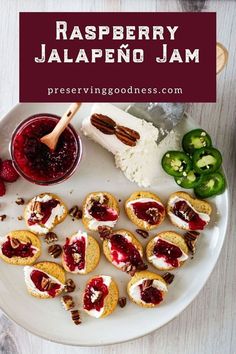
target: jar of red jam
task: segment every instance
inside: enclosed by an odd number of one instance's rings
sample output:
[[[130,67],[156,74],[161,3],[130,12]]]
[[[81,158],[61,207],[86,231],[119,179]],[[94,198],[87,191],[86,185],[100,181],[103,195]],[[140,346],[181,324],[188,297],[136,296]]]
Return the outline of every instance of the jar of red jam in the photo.
[[[25,119],[15,130],[12,136],[10,148],[11,157],[15,168],[21,176],[31,182],[41,185],[48,185],[62,182],[71,176],[75,172],[76,168],[80,161],[82,153],[82,147],[80,138],[72,126],[68,125],[59,138],[57,146],[54,151],[50,150],[45,144],[41,143],[40,138],[50,133],[59,121],[60,117],[52,114],[38,114]]]

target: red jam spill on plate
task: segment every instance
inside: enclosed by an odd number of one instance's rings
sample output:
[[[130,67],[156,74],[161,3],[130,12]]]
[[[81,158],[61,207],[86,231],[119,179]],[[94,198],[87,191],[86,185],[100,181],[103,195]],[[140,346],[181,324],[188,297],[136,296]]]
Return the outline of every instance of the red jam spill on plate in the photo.
[[[98,201],[94,200],[92,204],[92,205],[88,211],[90,215],[94,218],[99,221],[116,221],[118,217],[117,211],[113,209],[108,207],[107,205],[102,204]]]
[[[166,262],[172,266],[173,267],[178,267],[179,265],[178,257],[179,259],[183,254],[180,248],[176,246],[161,239],[158,239],[156,243],[155,244],[153,251],[154,255],[159,258],[164,258]]]
[[[135,214],[138,218],[143,220],[147,222],[151,225],[154,225],[158,223],[160,219],[160,214],[164,214],[164,207],[158,203],[154,201],[152,202],[136,202],[132,203],[132,206]]]
[[[33,270],[30,275],[31,279],[35,286],[38,290],[47,292],[51,297],[55,297],[57,293],[58,289],[60,289],[60,284],[55,283],[51,282],[50,284],[50,288],[49,290],[45,290],[42,286],[42,279],[44,278],[49,279],[49,276],[45,273],[39,270]]]
[[[64,255],[64,259],[70,271],[74,271],[76,269],[81,270],[85,268],[85,254],[86,242],[85,237],[81,237],[80,239],[76,239],[71,245],[70,243],[70,239],[68,238],[66,239],[66,243],[63,247]],[[76,257],[73,255],[78,254],[79,261],[76,261]]]
[[[40,202],[40,207],[41,209],[40,214],[43,216],[42,219],[37,219],[37,217],[36,213],[32,212],[31,215],[31,216],[28,220],[28,224],[31,225],[33,225],[37,223],[44,224],[45,224],[51,215],[52,211],[59,203],[59,201],[54,199],[51,199],[46,202]]]
[[[93,278],[87,285],[85,291],[83,302],[84,302],[84,309],[88,310],[89,311],[95,309],[96,311],[100,311],[101,307],[102,309],[104,305],[104,300],[105,298],[108,294],[108,289],[107,285],[103,282],[103,278],[101,277],[96,277],[98,278]],[[94,291],[97,291],[102,292],[97,300],[93,302],[92,303],[91,298],[94,293]]]
[[[146,302],[147,303],[155,304],[156,305],[160,303],[163,299],[162,292],[155,287],[151,286],[147,288],[143,287],[143,284],[141,284],[139,285],[140,289],[140,293],[142,301]]]
[[[19,167],[26,176],[36,181],[42,181],[46,182],[61,178],[67,174],[72,168],[77,158],[78,153],[75,138],[69,129],[70,128],[66,128],[60,137],[55,151],[51,151],[46,145],[40,142],[40,138],[49,133],[53,130],[58,121],[57,119],[44,116],[40,116],[31,122],[29,121],[16,135],[13,142],[14,152],[14,158]]]
[[[7,257],[9,258],[16,257],[26,258],[27,257],[33,257],[36,251],[34,247],[32,247],[32,243],[30,242],[25,243],[21,243],[20,240],[16,239],[19,243],[19,245],[15,248],[14,249],[11,245],[10,238],[8,235],[7,241],[3,243],[1,247],[2,249],[2,254]]]
[[[129,263],[134,266],[137,267],[141,264],[143,264],[143,261],[140,255],[140,254],[133,244],[126,239],[123,235],[115,234],[114,233],[109,241],[111,245],[111,254],[112,260],[119,264],[120,262]]]
[[[197,213],[189,206],[187,202],[183,201],[180,201],[176,202],[173,209],[173,213],[182,220],[188,223],[189,225],[189,229],[192,230],[203,230],[206,224],[206,222],[201,219],[198,213]]]

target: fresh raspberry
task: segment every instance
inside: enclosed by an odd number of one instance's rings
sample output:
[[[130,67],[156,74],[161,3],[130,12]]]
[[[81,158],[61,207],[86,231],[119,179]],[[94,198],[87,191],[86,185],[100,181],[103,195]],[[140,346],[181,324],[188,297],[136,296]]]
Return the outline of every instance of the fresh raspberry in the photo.
[[[6,191],[5,185],[3,181],[0,179],[0,197],[5,195]]]
[[[19,175],[18,174],[14,168],[11,160],[6,160],[2,162],[0,168],[0,178],[1,178],[6,182],[14,182],[18,179]]]

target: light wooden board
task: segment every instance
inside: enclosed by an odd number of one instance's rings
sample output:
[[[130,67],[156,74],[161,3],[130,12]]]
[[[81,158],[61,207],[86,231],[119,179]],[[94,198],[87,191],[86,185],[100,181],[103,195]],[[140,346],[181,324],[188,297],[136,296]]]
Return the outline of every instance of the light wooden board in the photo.
[[[210,132],[214,142],[223,153],[225,166],[229,180],[231,195],[231,214],[227,237],[219,260],[207,284],[196,299],[180,316],[164,327],[153,333],[136,341],[113,346],[97,348],[76,348],[59,345],[45,341],[27,332],[7,319],[4,315],[0,313],[0,352],[6,354],[20,353],[29,354],[33,353],[54,354],[85,353],[92,354],[96,353],[131,354],[135,353],[194,354],[236,354],[236,348],[236,248],[236,154],[236,60],[236,2],[232,0],[193,1],[175,0],[53,0],[0,0],[0,115],[4,114],[18,102],[18,11],[25,11],[150,11],[217,11],[218,41],[224,44],[229,51],[229,61],[226,68],[218,77],[218,93],[217,104],[188,104],[188,111],[204,128]]]

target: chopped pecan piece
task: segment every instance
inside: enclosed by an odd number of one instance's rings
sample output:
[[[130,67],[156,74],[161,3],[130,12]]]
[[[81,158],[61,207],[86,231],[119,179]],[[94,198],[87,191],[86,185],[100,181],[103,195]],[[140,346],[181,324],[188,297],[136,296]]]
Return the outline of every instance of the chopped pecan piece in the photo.
[[[71,316],[73,321],[75,324],[76,325],[77,325],[81,324],[80,315],[78,310],[72,310],[71,312]]]
[[[147,231],[139,229],[136,229],[136,233],[140,235],[141,236],[146,239],[147,238],[149,237],[149,233]]]
[[[162,276],[164,280],[165,280],[167,284],[171,284],[173,282],[175,275],[168,272],[167,272]]]
[[[25,202],[23,198],[19,197],[18,197],[15,202],[17,205],[24,205]]]
[[[135,276],[134,275],[137,269],[136,268],[136,267],[129,263],[128,263],[122,267],[121,270],[125,272],[131,276]]]
[[[81,255],[78,253],[73,253],[72,256],[75,262],[75,263],[79,263],[81,259]]]
[[[126,306],[127,301],[126,297],[120,297],[118,300],[119,305],[122,309],[123,308]]]
[[[18,216],[17,218],[20,222],[21,220],[22,222],[23,218],[22,216]]]
[[[53,258],[57,258],[61,255],[62,251],[62,247],[58,244],[56,244],[49,246],[48,251],[48,252]]]
[[[61,299],[62,304],[65,310],[68,311],[70,310],[75,306],[72,296],[68,295],[64,295]]]
[[[113,135],[115,132],[116,123],[110,118],[108,116],[100,114],[96,114],[96,113],[92,115],[90,119],[92,125],[96,127],[98,130],[107,135]]]
[[[98,226],[98,231],[99,235],[102,240],[106,239],[110,239],[112,235],[112,228],[108,226]]]
[[[0,215],[0,221],[4,221],[5,220],[7,216],[4,214],[2,215]]]
[[[58,239],[57,235],[53,232],[48,232],[45,236],[44,238],[45,242],[49,244],[54,242],[58,240]]]
[[[152,286],[153,282],[153,279],[145,279],[142,284],[142,289],[143,291]]]
[[[69,215],[73,218],[78,219],[78,220],[82,218],[82,210],[78,208],[80,207],[77,206],[73,206],[69,211]]]
[[[98,302],[100,300],[102,296],[102,292],[100,291],[98,291],[93,288],[91,288],[91,294],[92,292],[91,297],[91,302],[94,303]]]
[[[19,247],[20,243],[21,242],[17,239],[13,237],[10,237],[10,244],[13,249],[15,249]]]
[[[137,270],[141,271],[142,270],[146,270],[148,267],[148,265],[144,263],[141,263],[137,265]]]
[[[43,277],[41,281],[41,285],[43,289],[47,291],[48,290],[50,290],[52,285],[51,284],[51,280],[49,278]]]
[[[67,293],[70,293],[74,291],[76,287],[76,286],[73,280],[71,279],[67,279],[65,283],[64,291]]]
[[[160,218],[159,211],[155,208],[149,208],[146,212],[146,214],[150,216],[151,220],[150,221],[156,224],[157,224]]]

